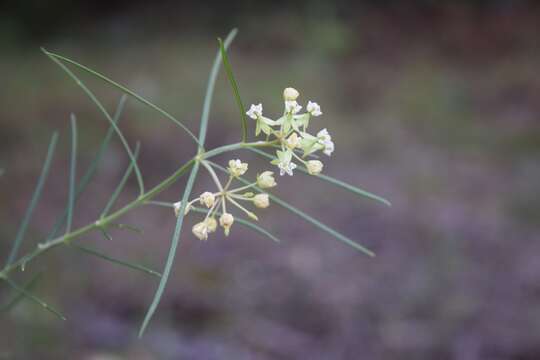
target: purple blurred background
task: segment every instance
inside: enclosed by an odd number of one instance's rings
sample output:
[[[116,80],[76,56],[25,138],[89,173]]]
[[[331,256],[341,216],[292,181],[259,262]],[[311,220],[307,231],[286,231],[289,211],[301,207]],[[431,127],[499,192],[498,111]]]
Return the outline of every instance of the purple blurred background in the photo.
[[[284,1],[183,3],[171,2],[115,1],[86,3],[29,1],[0,6],[0,81],[0,167],[6,171],[0,178],[0,256],[6,257],[36,183],[51,132],[59,128],[62,141],[23,247],[23,254],[42,240],[67,202],[69,151],[69,113],[76,112],[80,122],[79,176],[88,166],[108,125],[82,91],[39,51],[40,45],[90,66],[147,97],[196,131],[210,67],[218,47],[215,39],[237,26],[240,32],[229,52],[245,105],[262,102],[268,114],[280,113],[282,88],[293,85],[302,93],[300,101],[316,100],[325,114],[311,123],[315,131],[326,126],[336,141],[336,152],[325,163],[325,173],[389,198],[394,205],[390,209],[300,174],[279,179],[275,194],[374,250],[378,257],[369,259],[275,205],[260,213],[261,224],[284,240],[280,245],[237,225],[227,239],[220,233],[201,243],[187,231],[198,216],[190,216],[164,298],[143,340],[137,339],[137,331],[156,288],[155,278],[61,247],[33,262],[15,278],[22,283],[43,271],[33,292],[61,310],[68,319],[63,323],[26,299],[0,317],[0,359],[513,359],[540,359],[540,264],[539,257],[540,105],[540,6],[534,1],[305,2],[291,5]],[[131,143],[141,140],[140,166],[148,186],[156,185],[196,151],[190,139],[161,116],[130,99],[120,125]],[[111,242],[95,232],[79,240],[112,255],[162,270],[176,220],[169,209],[145,207],[128,214],[121,222],[143,227],[143,235],[113,229]],[[119,141],[115,138],[95,178],[75,209],[75,227],[95,220],[129,163]],[[209,148],[239,141],[238,110],[223,72],[216,87],[207,144]],[[81,76],[112,112],[122,94],[85,74]],[[234,154],[249,161],[252,175],[271,166],[248,152]],[[183,191],[184,178],[158,199],[175,202]],[[138,195],[134,177],[121,197],[122,204]],[[202,171],[195,194],[213,186]],[[12,296],[9,288],[0,283],[0,302]],[[218,158],[223,165],[229,156]]]

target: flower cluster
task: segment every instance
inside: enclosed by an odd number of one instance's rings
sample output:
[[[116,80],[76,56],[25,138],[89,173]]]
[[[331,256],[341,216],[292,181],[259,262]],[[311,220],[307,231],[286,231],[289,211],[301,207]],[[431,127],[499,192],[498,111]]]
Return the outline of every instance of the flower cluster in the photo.
[[[218,188],[218,192],[212,192],[208,191],[204,192],[198,197],[190,201],[186,204],[184,216],[194,208],[194,204],[199,203],[202,207],[197,210],[206,212],[204,219],[193,226],[192,231],[195,236],[201,240],[207,240],[209,234],[215,232],[219,224],[223,229],[226,236],[228,236],[235,219],[233,215],[227,211],[227,205],[232,204],[243,212],[250,218],[254,220],[258,220],[257,216],[252,212],[245,208],[240,202],[249,202],[258,208],[266,208],[270,205],[268,193],[260,193],[256,194],[250,190],[256,186],[261,189],[266,189],[271,188],[277,185],[272,171],[265,171],[257,176],[256,182],[251,184],[234,188],[230,188],[233,181],[246,173],[248,169],[248,164],[238,159],[228,161],[228,167],[229,177],[224,186],[208,162],[202,163],[209,172]],[[176,216],[180,216],[181,202],[173,203]]]
[[[286,88],[283,93],[284,103],[284,114],[278,120],[273,120],[264,116],[262,104],[252,105],[246,114],[256,122],[255,136],[265,133],[267,140],[273,140],[277,143],[276,158],[271,164],[277,165],[282,177],[285,173],[292,176],[297,164],[293,160],[302,163],[311,175],[318,175],[323,169],[323,163],[318,160],[306,160],[307,157],[315,157],[314,152],[321,151],[329,157],[334,150],[334,144],[331,137],[326,128],[322,129],[315,136],[307,132],[311,117],[317,117],[322,115],[320,107],[316,102],[308,101],[305,113],[300,113],[302,106],[297,103],[299,92],[293,88]]]

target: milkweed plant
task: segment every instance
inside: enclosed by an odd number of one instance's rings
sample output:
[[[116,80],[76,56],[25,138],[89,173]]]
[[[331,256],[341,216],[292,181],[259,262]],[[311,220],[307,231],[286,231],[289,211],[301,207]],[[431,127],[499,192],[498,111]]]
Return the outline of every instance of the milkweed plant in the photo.
[[[234,233],[234,228],[239,223],[275,241],[279,241],[274,235],[257,224],[261,211],[273,203],[282,207],[335,238],[369,256],[374,256],[373,252],[270,192],[278,188],[286,177],[295,175],[299,172],[362,196],[390,205],[387,200],[357,187],[323,174],[324,165],[321,159],[332,155],[335,147],[333,139],[322,119],[323,113],[317,102],[309,100],[302,111],[299,91],[290,86],[283,90],[283,113],[273,118],[264,113],[262,104],[253,104],[246,112],[226,51],[237,33],[235,28],[223,42],[218,38],[219,48],[210,73],[201,116],[198,136],[172,115],[135,92],[88,67],[68,58],[43,49],[43,53],[61,68],[89,98],[95,104],[110,126],[92,162],[77,183],[77,119],[73,113],[70,118],[71,130],[71,148],[67,207],[58,217],[50,234],[25,255],[19,257],[19,251],[35,207],[38,202],[48,175],[59,137],[57,132],[53,133],[37,184],[3,267],[0,271],[0,280],[13,289],[12,297],[2,307],[7,310],[21,299],[29,299],[60,318],[65,319],[61,313],[32,293],[31,288],[37,277],[24,284],[18,284],[13,278],[15,271],[24,269],[33,260],[59,246],[66,246],[120,265],[155,276],[160,280],[139,331],[139,336],[143,335],[163,295],[174,261],[186,216],[197,216],[197,221],[190,231],[196,239],[205,241],[221,228],[227,237]],[[129,144],[118,124],[127,98],[131,98],[147,106],[175,124],[192,138],[196,151],[191,159],[182,165],[171,175],[152,188],[147,189],[137,162],[140,146]],[[125,214],[139,207],[152,205],[170,207],[172,217],[177,217],[167,258],[161,273],[136,263],[115,258],[79,243],[84,235],[97,231],[110,240],[109,229],[114,227],[137,231],[139,229],[118,222]],[[129,159],[129,164],[119,184],[113,191],[107,204],[94,222],[78,228],[71,227],[76,201],[90,182],[114,135],[119,138]],[[222,63],[240,112],[241,141],[210,149],[204,148],[214,87]],[[124,94],[114,113],[110,113],[79,77],[78,72],[91,74]],[[223,165],[212,160],[215,156],[239,150],[249,150],[268,160],[266,168],[249,181],[248,173],[255,174],[247,162],[234,155]],[[132,174],[137,178],[139,195],[121,208],[115,208],[116,201]],[[157,196],[187,173],[188,179],[180,199],[156,200]],[[201,169],[211,177],[214,186],[199,194],[193,194],[192,190]],[[254,127],[254,139],[248,141],[248,127]]]

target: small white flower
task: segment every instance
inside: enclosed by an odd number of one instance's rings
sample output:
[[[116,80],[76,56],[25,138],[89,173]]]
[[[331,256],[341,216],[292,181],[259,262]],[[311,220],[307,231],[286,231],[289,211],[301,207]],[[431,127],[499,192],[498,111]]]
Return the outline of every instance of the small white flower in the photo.
[[[263,109],[261,103],[260,103],[257,105],[252,104],[249,109],[246,113],[249,117],[256,120],[257,119],[262,116]]]
[[[234,177],[238,177],[242,175],[246,172],[248,168],[248,164],[246,163],[242,163],[241,160],[237,159],[235,160],[230,160],[228,164],[229,166],[228,171],[229,169],[230,174],[234,176]]]
[[[320,174],[322,170],[324,165],[323,164],[321,161],[317,160],[309,160],[306,165],[306,166],[308,170],[309,174],[314,175]]]
[[[287,113],[295,114],[299,112],[301,110],[302,106],[301,106],[294,100],[289,100],[285,101],[285,109]]]
[[[284,89],[283,93],[283,97],[285,101],[294,101],[298,98],[299,94],[299,92],[295,89],[291,87],[287,87],[289,88]]]
[[[259,208],[267,208],[269,205],[269,195],[265,193],[261,194],[258,194],[254,196],[253,201],[254,205]]]
[[[180,213],[181,205],[181,201],[179,201],[173,204],[174,210],[176,217],[178,217]],[[188,203],[184,212],[184,215],[186,215],[189,211],[191,209],[191,205]]]
[[[205,205],[207,208],[211,208],[214,204],[215,200],[215,196],[210,192],[204,192],[204,193],[200,195],[200,203],[201,205]]]
[[[257,176],[257,185],[261,188],[269,188],[273,187],[277,185],[275,180],[273,176],[273,172],[271,171],[264,171],[264,172]]]
[[[313,116],[318,116],[322,115],[322,113],[320,109],[320,106],[315,102],[308,101],[308,103],[306,107],[307,112],[308,112]]]
[[[192,231],[195,236],[200,240],[207,240],[208,236],[208,227],[207,223],[203,221],[196,224],[192,227]]]
[[[334,144],[332,140],[331,141],[331,137],[326,128],[324,129],[323,129],[317,133],[318,142],[319,144],[324,146],[324,148],[323,153],[329,156],[331,155],[334,150]]]
[[[229,213],[223,213],[220,218],[219,221],[220,225],[224,228],[225,235],[228,236],[230,231],[230,228],[234,222],[234,216]]]
[[[216,231],[217,227],[217,222],[215,218],[211,217],[206,220],[207,230],[208,233],[212,233]]]
[[[296,148],[299,145],[301,138],[300,139],[296,133],[292,133],[286,140],[286,143],[289,148],[292,149]]]
[[[277,164],[280,170],[280,176],[283,176],[286,172],[289,176],[293,176],[293,170],[298,166],[292,162],[281,162]]]

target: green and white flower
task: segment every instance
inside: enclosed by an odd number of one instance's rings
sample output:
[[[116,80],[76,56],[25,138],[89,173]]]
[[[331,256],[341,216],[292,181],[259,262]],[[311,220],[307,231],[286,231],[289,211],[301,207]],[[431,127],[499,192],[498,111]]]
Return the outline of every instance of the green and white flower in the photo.
[[[316,116],[315,117],[322,115],[322,113],[319,105],[315,102],[308,101],[308,103],[306,107],[307,112],[312,116]]]
[[[326,128],[323,129],[317,133],[318,143],[323,146],[323,153],[327,155],[328,156],[330,156],[334,150],[334,142],[333,142],[331,137]]]
[[[237,159],[235,160],[230,160],[228,164],[229,165],[228,169],[231,175],[235,177],[243,176],[242,175],[246,172],[248,168],[248,164],[246,163],[242,163],[241,160]]]
[[[262,116],[263,108],[261,103],[257,104],[259,105],[255,105],[253,104],[251,105],[249,110],[246,113],[249,117],[255,120]]]
[[[261,193],[263,194],[258,194],[254,196],[253,201],[254,205],[258,208],[267,208],[269,205],[269,195],[265,193]]]
[[[276,186],[277,184],[273,176],[273,172],[271,171],[264,171],[264,172],[257,176],[257,184],[261,189],[270,188]]]

